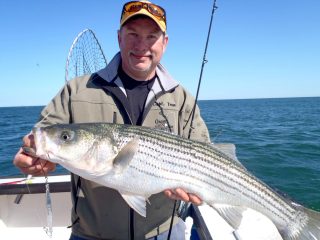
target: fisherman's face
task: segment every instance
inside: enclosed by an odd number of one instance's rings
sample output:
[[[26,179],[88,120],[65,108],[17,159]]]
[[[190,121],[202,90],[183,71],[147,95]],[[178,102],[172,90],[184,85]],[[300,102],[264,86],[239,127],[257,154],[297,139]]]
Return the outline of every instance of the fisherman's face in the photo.
[[[138,18],[130,20],[118,31],[118,38],[122,61],[122,68],[128,75],[137,80],[147,80],[151,78],[155,75],[155,70],[157,65],[160,61],[168,43],[168,37],[163,33],[155,22],[147,17],[145,18]]]

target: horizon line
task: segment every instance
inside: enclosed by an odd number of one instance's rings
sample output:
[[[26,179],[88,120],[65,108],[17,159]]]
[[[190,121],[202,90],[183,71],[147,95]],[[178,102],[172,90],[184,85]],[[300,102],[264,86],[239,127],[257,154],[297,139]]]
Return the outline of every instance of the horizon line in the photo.
[[[238,100],[255,100],[272,99],[284,99],[301,98],[320,98],[320,96],[300,96],[298,97],[266,97],[248,98],[233,98],[209,99],[200,99],[197,101],[221,101]],[[43,107],[47,105],[45,104],[40,104],[38,105],[20,105],[4,106],[0,106],[0,108],[20,107]]]

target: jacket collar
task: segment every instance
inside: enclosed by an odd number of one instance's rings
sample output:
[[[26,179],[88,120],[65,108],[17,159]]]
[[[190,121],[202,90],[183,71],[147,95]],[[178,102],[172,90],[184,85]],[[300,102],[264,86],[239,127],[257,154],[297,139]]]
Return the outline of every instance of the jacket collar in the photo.
[[[118,68],[121,61],[121,56],[119,51],[113,58],[109,64],[104,68],[98,71],[97,74],[102,78],[109,83],[113,82],[114,81],[119,87],[123,87],[122,83],[121,82],[119,78],[118,80]],[[155,92],[159,92],[161,87],[165,92],[166,92],[171,90],[179,85],[179,83],[174,79],[170,75],[166,69],[160,64],[159,63],[156,69],[156,73],[158,77],[159,82],[158,84],[154,84],[155,89],[154,90]]]

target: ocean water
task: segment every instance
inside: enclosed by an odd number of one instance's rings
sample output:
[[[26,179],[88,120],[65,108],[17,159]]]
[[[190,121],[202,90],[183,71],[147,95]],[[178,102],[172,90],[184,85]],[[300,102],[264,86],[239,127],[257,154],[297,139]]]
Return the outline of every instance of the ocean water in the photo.
[[[29,133],[36,122],[38,121],[40,113],[43,107],[44,106],[34,106],[30,107],[0,107],[0,177],[14,176],[18,176],[20,177],[25,176],[13,165],[12,160],[22,144],[22,139],[25,135]],[[62,167],[58,167],[56,173],[62,173],[67,172]]]
[[[248,170],[272,187],[285,194],[296,201],[311,208],[320,210],[320,97],[312,98],[294,98],[239,100],[212,100],[199,102],[201,113],[208,126],[212,141],[235,143],[238,158]],[[33,125],[37,120],[42,107],[9,107],[0,109],[0,177],[9,176],[23,176],[13,165],[12,160],[22,142],[22,137],[30,131]],[[58,168],[57,172],[64,172],[63,168]]]
[[[284,98],[282,99],[229,100],[215,101],[202,101],[199,103],[202,115],[208,126],[212,141],[217,142],[230,142],[236,144],[237,154],[238,158],[248,170],[272,187],[280,192],[285,193],[298,202],[315,209],[320,210],[320,98]]]

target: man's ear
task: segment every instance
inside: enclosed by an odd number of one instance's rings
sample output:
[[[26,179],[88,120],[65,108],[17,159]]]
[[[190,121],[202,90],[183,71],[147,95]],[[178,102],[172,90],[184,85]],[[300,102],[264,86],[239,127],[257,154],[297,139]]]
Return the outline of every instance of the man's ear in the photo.
[[[121,29],[120,28],[117,32],[118,40],[118,45],[120,45],[121,41],[121,35],[120,37],[121,33]]]
[[[164,45],[163,49],[163,53],[164,53],[167,47],[167,46],[169,39],[167,34],[164,35],[163,43],[164,41],[163,47]]]

